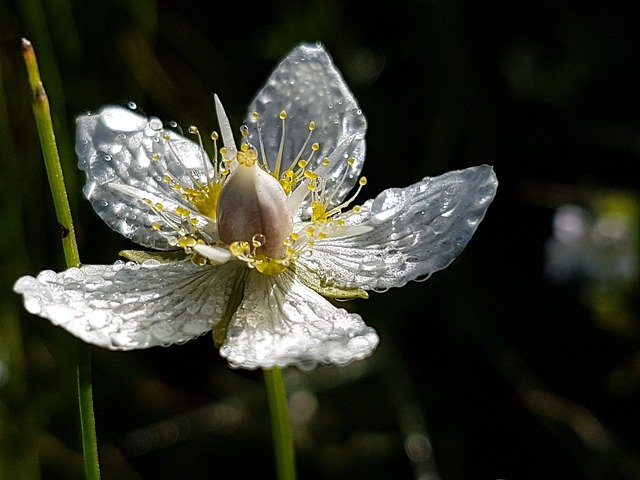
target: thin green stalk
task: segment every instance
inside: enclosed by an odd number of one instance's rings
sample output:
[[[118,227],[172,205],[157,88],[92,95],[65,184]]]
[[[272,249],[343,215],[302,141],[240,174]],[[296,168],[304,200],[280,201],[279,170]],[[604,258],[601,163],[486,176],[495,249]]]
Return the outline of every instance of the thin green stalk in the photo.
[[[271,417],[272,433],[276,464],[277,478],[280,480],[295,480],[296,476],[295,453],[291,425],[288,408],[286,388],[285,387],[283,373],[281,369],[275,368],[268,370],[264,370],[265,383]]]
[[[22,45],[22,51],[28,75],[32,97],[32,105],[58,222],[66,261],[68,267],[80,266],[80,262],[73,223],[66,190],[52,122],[50,108],[47,95],[41,80],[35,52],[31,43],[23,38]],[[91,375],[91,361],[90,354],[86,346],[82,344],[78,355],[77,370],[78,391],[82,438],[86,475],[88,480],[98,480],[100,476],[97,442],[93,407]]]

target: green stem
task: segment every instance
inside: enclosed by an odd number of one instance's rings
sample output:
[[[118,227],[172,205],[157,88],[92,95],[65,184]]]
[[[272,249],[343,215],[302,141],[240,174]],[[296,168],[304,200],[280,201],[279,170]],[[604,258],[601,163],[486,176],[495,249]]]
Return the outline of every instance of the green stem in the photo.
[[[55,137],[48,98],[41,80],[35,52],[31,43],[23,38],[22,43],[23,56],[26,65],[32,94],[32,105],[47,173],[55,208],[57,218],[61,231],[62,243],[67,266],[72,267],[79,266],[80,262],[73,224],[59,156]]]
[[[77,367],[77,382],[83,451],[86,476],[88,480],[100,480],[100,473],[97,440],[93,404],[93,397],[91,367],[91,354],[86,344],[80,344],[79,349]]]
[[[60,230],[65,258],[68,267],[75,267],[80,265],[80,261],[72,218],[55,137],[48,98],[41,79],[35,52],[31,43],[27,39],[22,39],[22,51],[28,75],[32,97],[32,105],[55,209]],[[84,454],[86,475],[88,480],[98,480],[100,475],[92,396],[91,367],[90,353],[83,343],[78,354],[77,371],[78,392],[83,450]]]
[[[283,374],[281,369],[276,368],[268,370],[264,370],[265,384],[271,416],[272,434],[274,445],[277,475],[278,480],[295,480],[296,476],[295,453],[290,419],[288,410],[287,397]]]

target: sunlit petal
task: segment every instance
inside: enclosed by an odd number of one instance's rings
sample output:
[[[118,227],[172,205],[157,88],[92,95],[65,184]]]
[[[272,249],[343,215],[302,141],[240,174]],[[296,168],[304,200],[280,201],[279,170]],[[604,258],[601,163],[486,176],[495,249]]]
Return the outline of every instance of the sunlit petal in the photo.
[[[303,284],[288,270],[277,276],[268,276],[252,271],[247,281],[244,298],[229,325],[226,340],[220,351],[222,356],[226,357],[232,366],[244,368],[268,368],[294,365],[305,370],[320,364],[342,365],[369,356],[377,346],[378,338],[374,330],[366,325],[359,316],[337,308]]]
[[[87,179],[84,192],[101,218],[113,229],[141,245],[161,250],[171,249],[170,238],[175,237],[175,231],[153,207],[145,203],[145,199],[151,200],[154,206],[158,198],[170,205],[181,205],[196,215],[194,209],[176,189],[176,185],[192,188],[196,181],[206,185],[207,171],[211,171],[210,160],[198,144],[165,128],[158,118],[148,118],[123,106],[113,105],[104,107],[100,111],[81,116],[77,120],[77,138],[76,149],[79,159],[79,167],[85,171]],[[200,225],[203,229],[209,221],[206,217],[199,215]],[[170,210],[167,215],[173,216],[178,223],[179,218]]]
[[[313,141],[319,143],[319,149],[306,169],[313,171],[320,167],[323,156],[328,157],[341,142],[348,141],[348,146],[340,157],[332,162],[326,175],[328,191],[332,191],[346,173],[346,177],[333,198],[331,206],[338,205],[356,183],[364,161],[366,120],[350,90],[328,54],[322,45],[301,45],[288,54],[273,72],[265,85],[250,105],[246,120],[250,132],[249,141],[258,148],[260,144],[258,129],[260,124],[264,147],[271,170],[275,170],[277,154],[281,144],[283,123],[279,115],[283,110],[288,115],[284,124],[285,131],[282,160],[282,170],[288,168],[298,155],[310,134],[309,123],[314,122],[315,126],[306,149],[302,152],[302,158],[308,159]],[[310,217],[308,198],[299,209],[302,219]],[[346,163],[347,158],[354,158],[351,166]],[[254,111],[259,114],[258,120],[253,116]]]
[[[427,177],[420,182],[403,189],[387,189],[376,198],[365,203],[360,212],[344,218],[347,226],[356,225],[372,227],[369,231],[347,237],[318,240],[308,255],[301,255],[296,261],[297,269],[304,269],[303,276],[316,275],[320,283],[349,288],[358,288],[380,290],[402,286],[408,282],[428,275],[444,268],[464,249],[483,217],[496,192],[497,180],[491,167],[485,165],[447,173],[438,177]]]
[[[228,298],[242,268],[238,262],[231,262],[216,268],[197,266],[189,262],[165,263],[149,260],[142,264],[118,262],[113,265],[90,265],[70,269],[63,272],[43,271],[36,278],[28,276],[20,278],[14,286],[15,291],[23,295],[25,307],[29,312],[46,318],[88,343],[115,350],[129,350],[185,342],[211,330],[224,314]]]

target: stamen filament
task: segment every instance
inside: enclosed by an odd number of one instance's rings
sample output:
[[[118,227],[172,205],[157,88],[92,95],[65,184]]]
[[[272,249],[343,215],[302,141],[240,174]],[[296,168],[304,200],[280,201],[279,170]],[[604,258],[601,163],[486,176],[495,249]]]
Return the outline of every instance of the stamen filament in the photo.
[[[286,127],[285,129],[287,114],[283,109],[279,116],[282,121],[282,127],[281,138],[277,155],[276,160],[276,164],[275,169],[273,175],[277,180],[280,176],[280,171],[282,160],[283,151],[285,139],[285,135]]]

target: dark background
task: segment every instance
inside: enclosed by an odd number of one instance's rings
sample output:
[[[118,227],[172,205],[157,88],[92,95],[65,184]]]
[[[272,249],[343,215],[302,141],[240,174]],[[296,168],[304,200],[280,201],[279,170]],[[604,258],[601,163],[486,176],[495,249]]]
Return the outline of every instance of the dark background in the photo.
[[[497,197],[468,248],[450,267],[427,281],[347,304],[380,332],[381,346],[371,359],[340,370],[323,368],[309,374],[287,371],[301,478],[540,479],[640,479],[640,350],[638,312],[638,177],[636,173],[640,144],[640,7],[636,1],[532,2],[396,1],[377,6],[370,2],[229,2],[28,0],[0,2],[0,269],[0,478],[82,478],[74,368],[77,343],[70,335],[25,312],[11,288],[18,276],[65,267],[31,110],[19,39],[24,35],[34,43],[54,115],[83,263],[111,263],[128,243],[104,226],[81,195],[81,175],[75,168],[72,133],[75,115],[116,101],[134,101],[147,113],[205,130],[217,128],[211,93],[220,95],[234,125],[239,126],[249,102],[283,54],[302,41],[323,41],[369,119],[365,200],[391,186],[405,186],[423,177],[482,163],[493,164],[500,181]],[[231,371],[206,336],[183,346],[129,353],[92,349],[96,416],[104,478],[269,478],[273,473],[268,414],[260,372]],[[573,260],[562,283],[544,273],[555,267],[546,254],[555,211],[566,203],[581,206],[595,225],[604,218],[604,239],[587,235],[580,244],[566,247]],[[637,268],[625,276],[615,268],[620,259]],[[612,226],[625,226],[617,237]]]

